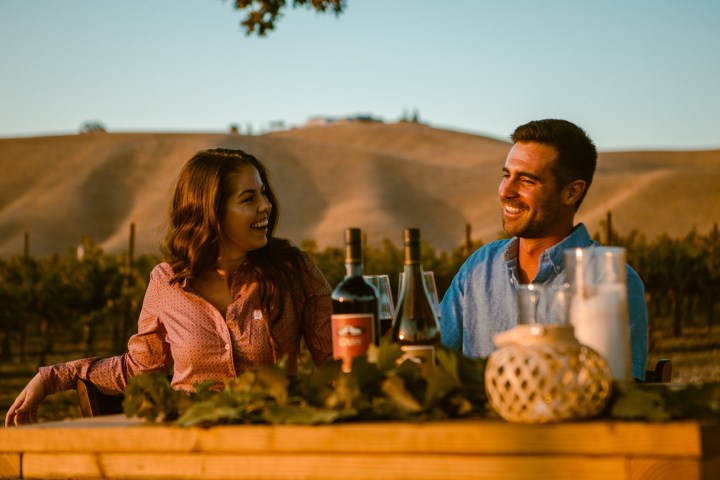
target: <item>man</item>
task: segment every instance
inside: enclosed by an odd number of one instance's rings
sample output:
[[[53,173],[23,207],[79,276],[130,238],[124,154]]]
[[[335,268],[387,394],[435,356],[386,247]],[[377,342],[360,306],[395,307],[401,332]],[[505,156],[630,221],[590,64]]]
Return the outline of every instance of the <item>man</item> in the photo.
[[[441,303],[441,331],[444,344],[472,357],[487,357],[494,349],[493,338],[497,333],[516,327],[518,318],[517,289],[519,284],[536,283],[559,285],[565,282],[563,255],[566,249],[599,245],[591,239],[585,224],[574,225],[574,217],[590,186],[596,166],[597,152],[593,142],[581,128],[565,120],[548,119],[530,122],[517,128],[511,136],[513,144],[506,159],[499,188],[503,228],[513,238],[496,241],[480,248],[468,258],[457,274]],[[627,279],[633,378],[643,380],[647,361],[647,309],[644,297],[644,286],[637,273],[627,266]]]

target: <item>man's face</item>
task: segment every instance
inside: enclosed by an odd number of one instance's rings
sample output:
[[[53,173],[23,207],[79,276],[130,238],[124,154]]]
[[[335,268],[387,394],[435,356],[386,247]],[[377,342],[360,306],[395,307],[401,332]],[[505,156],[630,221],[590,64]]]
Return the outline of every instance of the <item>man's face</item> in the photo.
[[[501,202],[503,221],[503,230],[513,236],[537,239],[567,233],[562,230],[567,228],[567,208],[562,201],[562,187],[558,185],[553,170],[557,160],[558,153],[554,147],[532,142],[517,142],[512,147],[506,159],[503,169],[503,177],[499,187],[499,197]]]

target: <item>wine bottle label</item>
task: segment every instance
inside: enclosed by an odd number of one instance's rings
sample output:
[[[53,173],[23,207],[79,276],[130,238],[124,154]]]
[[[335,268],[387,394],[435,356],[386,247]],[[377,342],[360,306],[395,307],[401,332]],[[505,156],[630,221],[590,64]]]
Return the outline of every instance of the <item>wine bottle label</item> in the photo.
[[[351,370],[353,358],[359,355],[365,354],[369,346],[373,341],[374,337],[375,319],[375,315],[371,314],[333,314],[331,318],[332,326],[333,352],[334,358],[342,360],[342,369],[347,372]]]
[[[397,364],[400,364],[407,360],[417,364],[426,378],[432,373],[435,363],[435,348],[431,345],[404,345],[400,347],[404,354],[399,359]]]

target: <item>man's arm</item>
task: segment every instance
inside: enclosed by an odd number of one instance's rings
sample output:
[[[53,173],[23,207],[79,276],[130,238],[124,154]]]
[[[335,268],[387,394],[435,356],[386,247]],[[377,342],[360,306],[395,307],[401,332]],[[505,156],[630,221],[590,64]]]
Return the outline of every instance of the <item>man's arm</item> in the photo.
[[[630,335],[632,366],[633,378],[640,380],[644,380],[648,356],[648,315],[643,282],[635,271],[628,265],[627,271],[628,306],[629,310]]]
[[[463,337],[463,313],[462,306],[464,293],[461,287],[462,279],[461,281],[462,268],[461,271],[456,275],[444,296],[440,306],[441,310],[440,326],[443,344],[450,348],[461,351],[463,347],[462,341]]]

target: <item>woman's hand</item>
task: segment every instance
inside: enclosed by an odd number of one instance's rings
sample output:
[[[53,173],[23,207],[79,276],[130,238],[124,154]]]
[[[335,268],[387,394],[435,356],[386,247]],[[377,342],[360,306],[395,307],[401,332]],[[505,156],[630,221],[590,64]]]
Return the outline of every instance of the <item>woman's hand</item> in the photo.
[[[39,372],[27,385],[9,408],[5,421],[5,427],[24,424],[37,423],[37,409],[42,400],[45,398],[45,389]]]

